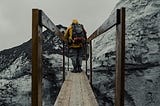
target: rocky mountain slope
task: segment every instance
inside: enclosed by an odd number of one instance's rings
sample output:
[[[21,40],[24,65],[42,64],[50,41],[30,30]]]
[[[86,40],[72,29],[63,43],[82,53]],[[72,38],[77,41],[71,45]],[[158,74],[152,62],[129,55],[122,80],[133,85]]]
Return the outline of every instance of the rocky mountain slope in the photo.
[[[160,4],[160,0],[121,0],[116,6],[114,11],[118,8],[122,7],[126,7],[126,42],[125,75],[125,106],[159,106],[160,102],[160,45],[160,7],[159,9]],[[109,31],[103,34],[99,37],[95,39],[93,44],[94,48],[93,51],[94,57],[94,68],[95,72],[94,85],[97,97],[101,106],[113,106],[114,102],[114,89],[115,85],[114,81],[115,77],[115,27]]]
[[[121,0],[115,7],[114,11],[118,8],[122,7],[126,7],[126,42],[125,77],[125,106],[159,106],[160,102],[160,37],[160,0]],[[31,106],[31,40],[19,46],[6,50],[0,51],[0,106]],[[115,72],[115,28],[112,28],[111,30],[103,34],[99,37],[93,41],[93,85],[94,91],[100,106],[114,106]],[[45,31],[43,35],[43,69],[45,69],[43,72],[43,106],[49,106],[53,105],[56,96],[60,88],[62,80],[62,75],[60,71],[62,67],[62,56],[59,54],[62,54],[62,44],[60,40],[56,36],[52,35],[49,31]],[[58,26],[63,32],[66,28],[62,26]]]
[[[10,49],[4,50],[0,52],[0,106],[31,106],[31,73],[32,69],[31,64],[31,40],[28,41],[19,46]],[[43,106],[49,106],[53,105],[55,98],[56,97],[61,85],[62,81],[62,75],[60,71],[62,68],[62,55],[61,57],[62,51],[62,43],[57,36],[53,35],[47,30],[47,31],[43,32],[43,57],[42,55],[43,63]],[[63,31],[67,28],[60,25],[56,26],[58,27]]]

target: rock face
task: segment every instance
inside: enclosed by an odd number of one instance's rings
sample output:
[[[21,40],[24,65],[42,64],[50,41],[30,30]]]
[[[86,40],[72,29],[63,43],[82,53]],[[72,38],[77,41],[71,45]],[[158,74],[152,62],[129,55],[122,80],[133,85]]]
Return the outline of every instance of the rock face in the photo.
[[[31,61],[31,40],[29,40],[29,41],[17,47],[1,51],[0,54],[0,106],[31,106],[31,74],[32,70]],[[43,63],[43,106],[49,106],[53,105],[61,85],[62,81],[62,75],[60,70],[62,69],[62,55],[61,57],[62,51],[62,43],[58,37],[54,35],[52,35],[48,30],[44,32],[43,33],[43,56],[42,54]],[[60,31],[63,31],[67,28],[60,25],[56,26],[62,30]]]
[[[125,69],[125,106],[159,106],[160,102],[160,37],[160,0],[121,0],[113,11],[121,7],[126,7],[126,46]],[[0,52],[0,106],[31,106],[31,40],[19,46],[6,50]],[[93,87],[98,101],[100,106],[114,106],[115,72],[115,28],[112,28],[111,30],[103,34],[97,38],[93,42]],[[62,75],[60,71],[62,67],[62,44],[60,40],[56,36],[51,34],[48,30],[43,33],[43,65],[43,106],[49,106],[53,105],[61,85],[62,79]],[[58,26],[63,32],[66,28],[60,25]]]
[[[160,1],[158,0],[121,0],[117,5],[114,11],[118,8],[122,7],[126,7],[126,47],[125,68],[125,106],[159,106],[160,102],[160,44]],[[114,93],[115,83],[114,84],[115,75],[115,27],[109,31],[103,34],[99,37],[94,40],[93,43],[94,48],[93,50],[94,72],[95,76],[94,81],[94,88],[96,92],[97,97],[101,106],[114,106]]]

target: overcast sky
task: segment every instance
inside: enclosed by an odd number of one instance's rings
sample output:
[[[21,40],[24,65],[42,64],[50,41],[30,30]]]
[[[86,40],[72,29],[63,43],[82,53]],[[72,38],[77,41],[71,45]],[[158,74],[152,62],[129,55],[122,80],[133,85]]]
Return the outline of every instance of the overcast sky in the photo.
[[[115,6],[119,1],[120,0],[1,0],[0,3],[0,51],[4,49],[7,49],[21,44],[27,41],[31,38],[31,34],[32,16],[32,9],[35,8],[42,9],[49,17],[55,24],[61,24],[65,26],[68,26],[73,21],[71,20],[75,18],[79,20],[79,22],[83,24],[87,32],[87,35],[89,35],[103,23],[108,17]]]

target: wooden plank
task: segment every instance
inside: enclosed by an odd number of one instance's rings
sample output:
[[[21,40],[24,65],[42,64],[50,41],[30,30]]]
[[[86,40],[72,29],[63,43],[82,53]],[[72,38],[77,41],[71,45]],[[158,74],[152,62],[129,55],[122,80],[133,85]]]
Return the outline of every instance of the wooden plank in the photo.
[[[95,31],[91,34],[87,40],[88,42],[92,40],[103,33],[107,31],[116,25],[118,21],[117,18],[117,12],[120,12],[118,11],[117,11],[113,13],[112,13],[106,21]]]
[[[49,30],[54,34],[57,36],[63,41],[67,42],[64,38],[64,36],[63,35],[53,22],[49,19],[47,15],[41,10],[41,14],[40,12],[41,16],[41,23],[45,28]]]
[[[82,75],[81,77],[81,85],[83,89],[82,90],[83,93],[82,96],[84,103],[83,101],[83,106],[90,106],[90,102],[89,104],[90,99],[88,97],[88,91],[85,87],[84,77]],[[90,82],[88,80],[85,81]]]
[[[83,95],[82,89],[83,89],[81,85],[81,75],[83,74],[77,73],[73,73],[71,74],[73,77],[72,86],[71,90],[70,105],[71,106],[83,106],[83,102],[82,93]]]
[[[91,87],[87,78],[85,74],[85,72],[81,72],[83,73],[70,73],[66,80],[65,80],[63,84],[60,92],[54,106],[98,106],[98,104],[95,97]],[[71,80],[68,80],[69,79]]]
[[[69,74],[63,84],[60,91],[55,103],[54,106],[70,106],[70,100],[71,90],[72,86],[73,76]]]
[[[32,12],[32,106],[42,106],[42,56],[41,58],[42,51],[42,47],[41,42],[42,44],[42,39],[40,33],[41,35],[42,29],[40,25],[39,27],[39,10],[37,9],[33,9]]]
[[[118,27],[115,29],[117,29],[116,44],[116,86],[115,101],[115,106],[124,106],[124,91],[125,77],[124,79],[125,75],[125,69],[124,71],[125,67],[125,8],[121,8],[120,13],[120,17],[119,15],[120,20],[120,24],[116,26]]]
[[[82,95],[83,93],[84,106],[98,106],[98,104],[92,89],[88,80],[87,81],[87,77],[83,71],[82,76],[82,78],[81,79],[83,88],[83,92]]]

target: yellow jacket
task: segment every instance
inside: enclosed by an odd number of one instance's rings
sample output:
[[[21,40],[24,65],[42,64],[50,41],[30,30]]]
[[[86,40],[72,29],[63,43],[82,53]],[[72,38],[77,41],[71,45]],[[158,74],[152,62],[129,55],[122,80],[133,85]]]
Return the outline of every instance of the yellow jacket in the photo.
[[[72,36],[72,26],[70,25],[65,32],[64,37],[66,40],[71,41],[73,42],[71,45],[69,45],[69,48],[79,48],[83,46],[83,44],[82,43],[78,44],[74,44],[74,41],[73,41]]]

